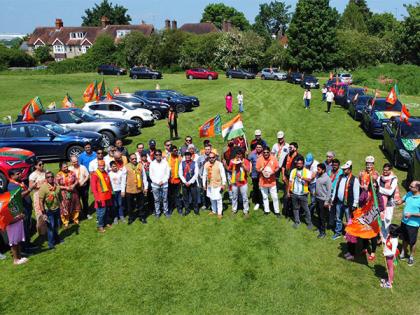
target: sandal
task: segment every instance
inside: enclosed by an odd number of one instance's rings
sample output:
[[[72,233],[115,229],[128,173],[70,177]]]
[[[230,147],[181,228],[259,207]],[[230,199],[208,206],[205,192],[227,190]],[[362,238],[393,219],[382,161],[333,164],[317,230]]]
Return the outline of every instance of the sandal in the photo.
[[[374,261],[376,258],[376,256],[371,254],[368,256],[368,260],[370,261]]]

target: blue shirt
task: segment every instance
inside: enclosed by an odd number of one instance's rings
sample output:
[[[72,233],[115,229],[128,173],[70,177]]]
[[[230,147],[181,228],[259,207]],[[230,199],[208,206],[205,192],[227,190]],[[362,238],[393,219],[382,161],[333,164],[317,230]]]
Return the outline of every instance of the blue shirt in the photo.
[[[249,155],[248,159],[249,159],[252,165],[251,178],[258,178],[258,174],[256,166],[257,161],[258,157],[257,153],[254,151],[252,151]]]
[[[92,152],[89,156],[86,152],[82,152],[78,157],[79,164],[85,166],[89,171],[89,163],[96,158],[96,152]]]
[[[404,202],[405,200],[405,205],[402,216],[402,222],[406,224],[407,225],[414,227],[420,227],[420,217],[414,217],[406,218],[405,215],[406,213],[415,214],[420,214],[420,195],[414,195],[410,190],[403,198]]]

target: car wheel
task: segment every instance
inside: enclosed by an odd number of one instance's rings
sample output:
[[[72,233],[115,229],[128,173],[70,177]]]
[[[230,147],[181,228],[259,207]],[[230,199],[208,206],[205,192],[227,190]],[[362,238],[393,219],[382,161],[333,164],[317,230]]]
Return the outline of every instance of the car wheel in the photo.
[[[156,80],[157,78],[156,74],[155,76],[154,74],[152,77],[153,80]]]
[[[6,189],[8,182],[7,184],[7,179],[5,175],[4,174],[0,172],[0,193],[3,193]]]
[[[213,78],[210,74],[208,77],[208,80],[213,80]]]
[[[103,147],[107,147],[112,144],[114,143],[115,138],[113,134],[111,132],[107,131],[104,131],[100,132],[102,135],[102,145]]]
[[[83,147],[78,145],[74,145],[70,147],[69,148],[67,151],[67,158],[69,161],[72,155],[76,156],[80,155],[83,151]]]
[[[188,79],[193,80],[193,76],[191,74],[190,76],[189,74]]]
[[[176,108],[178,113],[183,113],[187,110],[186,109],[185,105],[181,104],[178,104]]]
[[[160,120],[162,117],[162,115],[160,111],[159,110],[156,110],[152,111],[154,115],[155,115],[158,120]]]
[[[137,75],[133,75],[132,78],[133,79],[135,80],[139,77]]]
[[[133,120],[137,122],[140,126],[141,129],[143,126],[143,120],[139,117],[134,117],[130,119]]]
[[[229,75],[229,79],[232,79],[232,75]]]
[[[279,81],[279,77],[277,76],[275,76],[274,79],[275,81]]]
[[[262,80],[265,80],[265,76],[263,74],[261,77]]]
[[[245,76],[244,79],[247,80],[248,78],[248,76]]]

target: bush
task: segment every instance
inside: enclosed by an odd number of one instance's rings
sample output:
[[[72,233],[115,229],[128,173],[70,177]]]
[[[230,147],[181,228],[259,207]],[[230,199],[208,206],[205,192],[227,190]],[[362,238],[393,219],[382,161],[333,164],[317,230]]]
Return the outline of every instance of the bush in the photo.
[[[1,69],[5,69],[9,67],[32,67],[36,65],[36,59],[24,52],[17,49],[12,49],[8,48],[3,45],[0,45],[0,67]]]
[[[68,73],[91,72],[96,71],[97,66],[93,63],[89,62],[84,55],[84,56],[77,57],[72,59],[68,59],[58,62],[54,62],[49,64],[47,71],[50,73],[57,74]]]
[[[41,63],[43,64],[43,63],[54,60],[54,59],[51,55],[51,47],[49,46],[40,46],[34,50],[34,55],[37,60]]]

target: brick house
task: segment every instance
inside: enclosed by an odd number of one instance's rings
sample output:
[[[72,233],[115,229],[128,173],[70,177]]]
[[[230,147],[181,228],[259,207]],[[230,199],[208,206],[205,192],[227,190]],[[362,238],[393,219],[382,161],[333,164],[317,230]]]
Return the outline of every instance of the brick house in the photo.
[[[101,26],[95,27],[64,27],[62,19],[56,19],[55,23],[55,27],[37,27],[31,35],[27,43],[29,54],[33,54],[34,50],[41,46],[48,46],[52,47],[52,55],[57,62],[68,58],[72,58],[84,54],[95,42],[98,36],[103,34],[107,34],[114,38],[116,43],[132,31],[138,31],[143,33],[144,35],[149,36],[154,32],[154,26],[143,22],[137,25],[110,25],[108,17],[102,17],[101,22]]]
[[[212,22],[189,23],[184,24],[178,29],[182,31],[199,35],[217,32],[228,32],[232,30],[232,25],[230,21],[223,21],[222,25],[222,29],[217,28]],[[171,22],[168,18],[165,22],[165,30],[177,30],[177,23],[176,19]]]

